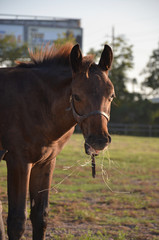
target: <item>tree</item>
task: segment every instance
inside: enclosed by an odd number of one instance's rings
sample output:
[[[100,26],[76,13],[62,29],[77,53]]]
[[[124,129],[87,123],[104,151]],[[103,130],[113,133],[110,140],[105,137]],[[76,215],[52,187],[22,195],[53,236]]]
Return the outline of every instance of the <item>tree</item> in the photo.
[[[27,44],[19,45],[16,40],[12,35],[8,35],[1,39],[0,40],[0,63],[1,67],[4,63],[5,66],[14,66],[15,64],[15,60],[22,58],[27,58],[29,57]]]
[[[115,38],[114,37],[113,48],[113,52],[114,58],[112,68],[110,72],[110,78],[112,81],[115,87],[117,97],[119,98],[117,99],[123,100],[127,99],[129,93],[128,92],[126,88],[126,82],[130,80],[129,79],[127,76],[127,71],[131,69],[133,66],[133,60],[132,45],[129,45],[126,40],[124,36],[119,36]],[[101,55],[102,49],[100,50],[95,51],[94,49],[89,49],[91,50],[87,53],[95,55],[95,59],[98,60],[99,56]],[[103,45],[108,43],[107,42],[103,44]]]
[[[76,40],[72,32],[68,31],[68,32],[65,33],[65,32],[61,34],[58,34],[58,39],[54,41],[54,44],[58,46],[64,45],[65,43],[70,42],[74,44],[76,43]]]
[[[147,87],[151,89],[151,94],[156,95],[158,95],[159,93],[159,48],[154,50],[153,49],[152,55],[150,57],[146,67],[143,72],[143,74],[146,74],[146,76],[142,84],[143,87]]]

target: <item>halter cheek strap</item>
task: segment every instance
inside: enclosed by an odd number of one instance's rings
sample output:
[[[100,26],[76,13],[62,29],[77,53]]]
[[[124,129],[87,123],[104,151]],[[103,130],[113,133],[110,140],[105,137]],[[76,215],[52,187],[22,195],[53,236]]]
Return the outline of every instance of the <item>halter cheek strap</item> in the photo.
[[[102,111],[96,110],[89,113],[88,114],[80,115],[76,112],[73,99],[71,95],[70,101],[71,103],[71,107],[73,115],[77,122],[80,123],[84,120],[90,116],[95,115],[103,115],[107,120],[108,121],[110,120],[110,116],[106,113]]]

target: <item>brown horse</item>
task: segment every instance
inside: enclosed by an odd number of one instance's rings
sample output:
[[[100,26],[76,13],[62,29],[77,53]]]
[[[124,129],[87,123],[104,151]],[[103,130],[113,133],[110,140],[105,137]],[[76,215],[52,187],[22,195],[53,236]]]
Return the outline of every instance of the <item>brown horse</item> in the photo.
[[[26,203],[28,188],[30,193],[31,211],[30,216],[33,228],[33,240],[40,240],[45,239],[45,233],[47,224],[49,191],[38,192],[41,190],[50,188],[56,157],[74,131],[74,126],[79,123],[85,139],[85,150],[87,154],[96,155],[110,143],[111,139],[108,133],[107,125],[110,115],[111,102],[114,96],[114,88],[108,77],[108,71],[111,65],[113,56],[111,48],[105,44],[99,63],[95,64],[90,56],[83,57],[78,45],[73,46],[68,44],[57,50],[54,48],[36,53],[30,53],[31,59],[31,63],[20,63],[16,67],[0,69],[0,142],[1,150],[7,150],[5,158],[7,165],[8,195],[8,220],[7,220],[9,240],[17,240],[21,238],[25,228],[26,212]]]

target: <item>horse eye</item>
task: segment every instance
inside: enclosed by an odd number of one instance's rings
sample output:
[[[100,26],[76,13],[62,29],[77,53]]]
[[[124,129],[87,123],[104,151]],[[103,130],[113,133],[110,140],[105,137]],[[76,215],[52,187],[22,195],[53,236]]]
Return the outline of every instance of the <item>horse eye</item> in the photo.
[[[80,97],[78,95],[74,94],[73,97],[76,101],[81,101]]]

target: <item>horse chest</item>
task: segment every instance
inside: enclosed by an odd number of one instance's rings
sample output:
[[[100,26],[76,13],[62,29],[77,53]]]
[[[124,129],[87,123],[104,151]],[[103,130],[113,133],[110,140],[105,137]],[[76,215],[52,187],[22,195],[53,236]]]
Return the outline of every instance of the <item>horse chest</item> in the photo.
[[[58,139],[57,140],[52,142],[52,143],[48,145],[50,146],[43,146],[41,149],[41,154],[40,161],[45,161],[47,160],[56,158],[56,156],[60,153],[64,146],[67,142],[71,136],[74,130],[74,127],[72,127],[69,131],[64,134]]]
[[[53,142],[52,147],[52,149],[55,155],[57,156],[63,148],[64,146],[67,142],[73,133],[74,129],[74,128],[73,126],[70,130],[60,137],[57,141]]]

